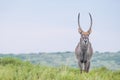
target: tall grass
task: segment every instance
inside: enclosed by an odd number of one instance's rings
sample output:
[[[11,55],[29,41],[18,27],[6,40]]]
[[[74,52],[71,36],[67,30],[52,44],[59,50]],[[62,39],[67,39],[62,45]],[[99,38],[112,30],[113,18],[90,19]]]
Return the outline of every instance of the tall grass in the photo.
[[[89,73],[85,73],[81,74],[80,73],[79,69],[75,68],[67,67],[68,66],[52,67],[40,65],[34,65],[29,62],[24,62],[18,59],[12,58],[0,58],[0,80],[120,80],[120,71],[111,71],[107,69],[102,67],[103,68],[99,68],[91,70]]]

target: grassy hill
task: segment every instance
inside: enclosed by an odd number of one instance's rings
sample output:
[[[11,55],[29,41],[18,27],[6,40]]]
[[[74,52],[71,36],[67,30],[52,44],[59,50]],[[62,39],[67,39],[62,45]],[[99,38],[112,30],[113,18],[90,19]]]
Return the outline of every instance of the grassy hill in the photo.
[[[78,68],[77,59],[76,61],[75,53],[73,52],[57,52],[47,53],[41,52],[39,53],[33,53],[25,54],[27,53],[14,54],[10,53],[12,54],[2,54],[1,52],[0,57],[0,58],[5,57],[9,57],[18,58],[24,61],[29,61],[34,64],[37,64],[49,66],[54,66],[52,67],[64,65],[69,66],[74,68]],[[91,68],[89,69],[92,69],[100,67],[106,67],[107,69],[114,70],[120,70],[120,51],[118,52],[105,52],[103,53],[99,52],[95,52],[93,55],[91,62]]]
[[[20,59],[12,58],[0,58],[0,80],[120,80],[120,70],[115,71],[109,70],[104,67],[93,69],[88,73],[86,73],[80,74],[79,69],[77,68],[73,68],[65,66],[56,67],[52,67],[40,65],[34,65],[29,62],[25,61],[21,61]]]

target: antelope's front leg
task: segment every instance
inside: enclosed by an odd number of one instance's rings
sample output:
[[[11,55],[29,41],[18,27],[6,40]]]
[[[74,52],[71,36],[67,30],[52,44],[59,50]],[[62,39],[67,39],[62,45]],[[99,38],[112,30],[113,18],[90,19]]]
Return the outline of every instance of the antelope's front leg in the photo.
[[[88,72],[89,72],[90,65],[90,61],[89,61],[85,63],[85,71]]]
[[[83,65],[79,59],[78,64],[80,69],[80,73],[82,73],[83,67]]]

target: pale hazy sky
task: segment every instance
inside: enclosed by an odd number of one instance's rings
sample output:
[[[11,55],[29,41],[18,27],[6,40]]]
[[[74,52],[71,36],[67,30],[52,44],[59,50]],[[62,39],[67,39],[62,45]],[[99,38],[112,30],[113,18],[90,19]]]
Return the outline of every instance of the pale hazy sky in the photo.
[[[88,13],[89,11],[92,15],[93,19],[92,33],[90,36],[90,40],[94,49],[94,51],[98,51],[102,52],[107,51],[116,51],[120,50],[120,0],[0,0],[0,53],[19,53],[40,52],[46,52],[67,51],[73,51],[77,44],[80,38],[80,36],[77,30],[78,28],[77,22],[77,18],[79,11],[81,14],[81,24],[82,28],[86,31],[89,27],[89,17]]]

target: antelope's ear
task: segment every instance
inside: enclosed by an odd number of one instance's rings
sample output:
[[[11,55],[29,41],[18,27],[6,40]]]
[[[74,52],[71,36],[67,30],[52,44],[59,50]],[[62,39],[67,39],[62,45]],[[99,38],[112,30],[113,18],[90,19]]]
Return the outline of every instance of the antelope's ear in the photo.
[[[78,31],[81,35],[83,31],[79,28],[78,27]]]
[[[91,29],[87,31],[89,34],[90,35],[92,31]]]

